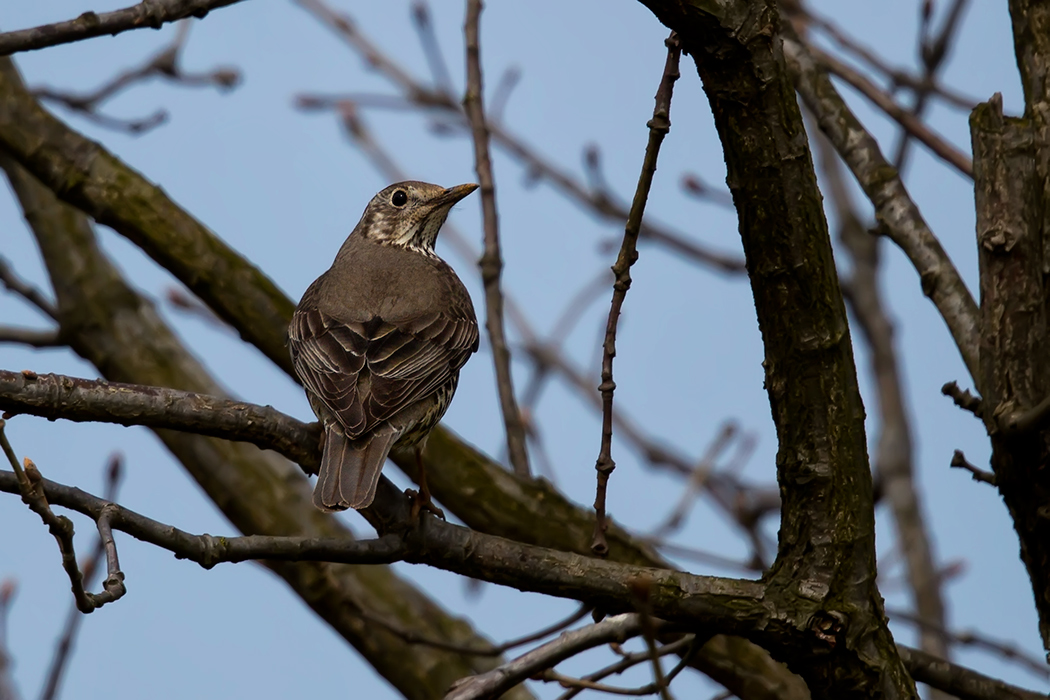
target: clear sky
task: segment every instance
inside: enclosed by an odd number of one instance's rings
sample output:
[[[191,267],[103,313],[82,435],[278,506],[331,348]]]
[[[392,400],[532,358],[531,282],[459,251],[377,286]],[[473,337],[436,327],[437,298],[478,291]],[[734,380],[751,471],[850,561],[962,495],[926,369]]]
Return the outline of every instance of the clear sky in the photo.
[[[393,90],[314,18],[289,2],[254,0],[216,11],[193,26],[183,63],[190,71],[236,65],[245,81],[230,94],[153,82],[128,91],[103,107],[108,114],[138,118],[163,107],[170,122],[142,137],[113,133],[59,109],[58,114],[123,158],[265,271],[294,299],[327,265],[373,193],[388,184],[344,138],[333,115],[297,111],[293,98],[303,92],[392,94]],[[204,570],[123,536],[117,536],[129,595],[87,618],[65,684],[68,698],[397,697],[396,693],[272,574],[251,563]],[[505,124],[563,167],[582,176],[582,149],[597,145],[609,185],[627,200],[634,189],[664,55],[665,28],[638,2],[532,0],[527,3],[491,3],[483,16],[482,49],[489,91],[509,67],[522,72],[505,112]],[[776,441],[762,380],[760,339],[747,280],[712,273],[654,245],[643,245],[621,325],[617,362],[618,405],[655,436],[698,458],[728,418],[759,440],[743,474],[757,483],[774,483]],[[947,466],[954,448],[983,466],[990,452],[981,425],[938,393],[943,382],[967,377],[942,321],[920,292],[917,276],[900,253],[886,245],[882,281],[894,317],[916,442],[916,467],[940,565],[962,562],[966,569],[946,587],[952,628],[975,629],[1040,655],[1034,608],[1010,521],[994,490]],[[544,183],[532,187],[523,169],[499,152],[495,161],[508,289],[541,333],[548,333],[571,298],[611,263],[622,226],[596,222]],[[191,532],[232,533],[232,528],[147,430],[17,418],[10,422],[9,438],[51,478],[99,493],[107,454],[120,449],[128,465],[119,501],[138,511]],[[71,598],[54,543],[38,519],[13,496],[0,497],[0,575],[19,581],[8,634],[17,664],[14,675],[26,698],[37,695]],[[683,195],[678,181],[687,171],[723,188],[723,157],[695,68],[685,59],[648,214],[723,252],[740,253],[734,213]],[[485,585],[477,590],[451,574],[400,564],[396,567],[430,595],[498,641],[530,631],[572,610],[572,603]],[[311,420],[302,390],[237,338],[162,306],[163,314],[235,395]],[[157,50],[175,35],[170,25],[17,56],[29,85],[86,91]],[[972,2],[945,74],[948,83],[978,100],[1002,91],[1008,112],[1022,107],[1005,7]],[[917,146],[906,174],[906,184],[973,291],[978,286],[971,184]],[[538,421],[561,488],[578,503],[591,503],[599,419],[574,391],[552,384],[538,406]],[[435,135],[426,118],[402,112],[366,111],[366,120],[409,176],[448,185],[476,180],[467,138]],[[915,66],[919,2],[841,3],[813,3],[898,66]],[[619,441],[608,506],[614,517],[644,532],[658,523],[678,497],[678,482],[648,468]],[[469,362],[445,423],[491,455],[501,455],[500,422],[487,351]],[[340,2],[379,46],[423,80],[429,75],[405,2]],[[46,276],[14,198],[0,191],[0,252],[26,277],[46,287]],[[122,7],[126,0],[4,2],[0,19],[6,30]],[[730,556],[743,557],[747,544],[702,500],[677,541]],[[158,299],[176,282],[120,236],[100,227],[103,245],[140,289]],[[36,352],[0,345],[0,367],[97,377],[94,368],[65,351]],[[565,341],[567,351],[598,383],[598,338],[609,301],[605,290]],[[457,90],[463,89],[462,3],[434,0],[435,21]],[[886,512],[879,511],[881,589],[891,606],[907,603]],[[1046,689],[1045,682],[989,656],[962,652],[957,660],[1029,687]],[[933,126],[968,151],[967,114],[939,106],[930,111]],[[477,245],[481,238],[479,197],[458,204],[449,220]],[[888,151],[895,143],[896,129],[846,88],[845,94]],[[43,320],[9,295],[0,295],[0,323],[42,326]],[[476,267],[439,244],[439,250],[455,265],[481,306]],[[675,685],[682,697],[706,697],[712,684],[689,671]],[[870,426],[875,409],[863,346],[854,335]],[[362,518],[340,515],[359,534],[370,533]],[[736,573],[682,561],[696,573]],[[571,672],[596,663],[593,655],[564,666]],[[538,697],[555,697],[559,689],[534,685]],[[515,367],[520,387],[531,373],[522,362]],[[914,641],[910,628],[895,627],[899,640]]]

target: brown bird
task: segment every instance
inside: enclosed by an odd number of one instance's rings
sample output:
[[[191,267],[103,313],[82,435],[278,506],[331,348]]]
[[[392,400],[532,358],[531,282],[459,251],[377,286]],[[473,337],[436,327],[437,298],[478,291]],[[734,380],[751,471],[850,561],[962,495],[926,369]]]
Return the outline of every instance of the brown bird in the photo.
[[[365,508],[373,502],[382,466],[392,448],[415,448],[420,470],[420,491],[416,507],[430,505],[421,456],[426,437],[447,410],[456,389],[461,368],[478,347],[479,337],[476,315],[469,294],[452,268],[434,253],[435,240],[452,206],[477,188],[474,183],[448,188],[411,180],[389,186],[370,200],[359,222],[340,249],[331,268],[310,285],[296,309],[288,332],[293,365],[305,388],[311,407],[324,426],[325,442],[313,502],[324,511]]]

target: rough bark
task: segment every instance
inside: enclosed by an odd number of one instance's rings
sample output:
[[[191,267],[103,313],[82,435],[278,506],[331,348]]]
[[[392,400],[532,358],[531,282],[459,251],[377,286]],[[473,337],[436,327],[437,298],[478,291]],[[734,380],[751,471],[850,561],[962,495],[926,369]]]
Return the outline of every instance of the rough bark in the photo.
[[[779,441],[777,467],[783,505],[778,558],[767,578],[770,593],[810,622],[811,642],[794,649],[773,650],[806,680],[814,697],[916,697],[914,684],[903,667],[886,624],[876,583],[873,501],[860,398],[845,313],[820,196],[793,85],[785,65],[776,5],[762,2],[699,3],[692,5],[648,0],[644,3],[682,38],[684,50],[693,56],[711,106],[727,164],[727,182],[733,195],[765,351],[766,384]]]
[[[1047,267],[1047,194],[1050,190],[1047,164],[1050,157],[1050,141],[1043,101],[1034,113],[1021,118],[1003,117],[1001,96],[976,107],[970,119],[975,162],[975,190],[982,318],[981,375],[985,422],[992,442],[992,466],[999,490],[1009,510],[1021,545],[1020,552],[1032,584],[1044,647],[1050,650],[1050,523],[1046,505],[1050,500],[1050,432],[1037,421],[1029,429],[1012,429],[1050,393]]]

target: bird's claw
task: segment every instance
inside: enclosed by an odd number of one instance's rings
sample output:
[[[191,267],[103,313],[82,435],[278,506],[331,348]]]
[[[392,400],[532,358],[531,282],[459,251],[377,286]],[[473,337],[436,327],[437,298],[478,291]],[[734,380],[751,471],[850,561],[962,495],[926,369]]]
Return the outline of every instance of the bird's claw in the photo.
[[[433,503],[429,494],[411,489],[407,489],[406,493],[412,500],[412,504],[410,512],[410,518],[414,521],[418,520],[421,512],[425,510],[436,516],[443,520],[447,520],[442,510]]]

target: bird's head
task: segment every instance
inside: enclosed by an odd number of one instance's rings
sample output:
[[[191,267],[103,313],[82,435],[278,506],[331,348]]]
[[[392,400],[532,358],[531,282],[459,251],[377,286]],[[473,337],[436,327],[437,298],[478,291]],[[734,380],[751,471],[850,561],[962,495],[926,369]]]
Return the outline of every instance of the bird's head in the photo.
[[[409,248],[433,255],[436,238],[452,206],[479,187],[473,183],[444,188],[437,185],[416,181],[406,181],[391,185],[377,193],[367,206],[355,230],[355,235],[361,235],[379,243]]]

